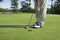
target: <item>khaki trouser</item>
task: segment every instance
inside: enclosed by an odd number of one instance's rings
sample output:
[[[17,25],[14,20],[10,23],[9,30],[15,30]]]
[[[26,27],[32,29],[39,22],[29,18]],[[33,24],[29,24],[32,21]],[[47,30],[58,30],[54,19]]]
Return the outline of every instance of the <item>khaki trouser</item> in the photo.
[[[47,0],[35,0],[35,10],[37,22],[41,25],[39,26],[43,26],[45,22],[46,18],[47,6]]]

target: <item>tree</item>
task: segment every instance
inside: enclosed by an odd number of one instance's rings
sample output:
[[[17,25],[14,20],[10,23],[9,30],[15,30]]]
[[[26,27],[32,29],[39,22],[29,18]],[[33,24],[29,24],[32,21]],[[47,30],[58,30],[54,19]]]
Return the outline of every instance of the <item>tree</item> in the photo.
[[[55,4],[54,5],[54,14],[60,14],[60,0],[56,0]]]
[[[3,0],[0,0],[1,3]],[[1,7],[0,10],[1,12]]]
[[[3,0],[0,0],[1,3]]]
[[[52,14],[54,10],[53,5],[53,1],[55,0],[51,0],[51,12]]]
[[[1,3],[2,0],[0,0]]]
[[[22,5],[21,11],[26,12],[30,12],[31,8],[32,9],[30,5],[31,5],[31,0],[26,0],[21,2],[21,7]]]
[[[14,11],[18,9],[18,0],[11,0],[11,7],[13,11],[14,9]]]
[[[30,7],[31,3],[31,0],[25,0],[29,2],[30,3],[28,3]]]

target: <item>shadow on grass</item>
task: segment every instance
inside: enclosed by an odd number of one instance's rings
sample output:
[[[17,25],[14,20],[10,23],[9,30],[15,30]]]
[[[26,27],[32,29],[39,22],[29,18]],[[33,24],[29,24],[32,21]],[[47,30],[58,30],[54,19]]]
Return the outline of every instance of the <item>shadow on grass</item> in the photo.
[[[24,28],[28,26],[28,25],[4,25],[0,25],[0,28]],[[32,28],[32,25],[29,25],[30,28],[31,26]]]

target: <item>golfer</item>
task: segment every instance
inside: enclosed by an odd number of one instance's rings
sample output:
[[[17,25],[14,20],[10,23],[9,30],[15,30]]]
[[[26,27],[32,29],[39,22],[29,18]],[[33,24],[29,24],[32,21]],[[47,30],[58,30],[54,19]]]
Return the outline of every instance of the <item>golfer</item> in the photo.
[[[35,8],[36,18],[37,20],[35,24],[34,25],[35,28],[38,28],[43,27],[45,22],[46,18],[47,6],[47,0],[35,0]]]

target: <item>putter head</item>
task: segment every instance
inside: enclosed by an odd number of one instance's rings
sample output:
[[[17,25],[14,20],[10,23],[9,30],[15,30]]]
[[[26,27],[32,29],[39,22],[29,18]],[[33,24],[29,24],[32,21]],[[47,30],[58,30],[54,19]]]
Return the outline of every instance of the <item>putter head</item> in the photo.
[[[27,31],[31,31],[33,30],[29,30]]]

